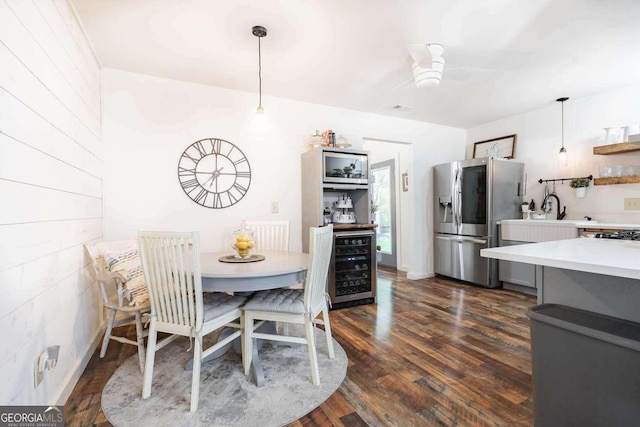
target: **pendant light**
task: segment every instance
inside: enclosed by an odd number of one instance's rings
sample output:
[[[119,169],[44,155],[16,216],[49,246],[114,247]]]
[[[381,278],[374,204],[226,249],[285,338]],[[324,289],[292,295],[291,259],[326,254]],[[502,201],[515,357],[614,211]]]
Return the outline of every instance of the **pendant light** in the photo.
[[[259,104],[257,108],[257,114],[263,114],[264,112],[261,101],[262,91],[261,66],[261,46],[260,42],[261,38],[267,36],[267,31],[265,27],[261,26],[253,26],[252,29],[252,34],[258,38],[258,47],[259,81]]]
[[[559,160],[561,165],[565,166],[568,164],[567,151],[564,145],[564,102],[568,100],[568,97],[560,97],[556,101],[561,103],[562,107],[562,119],[561,123],[562,125],[562,135],[561,133],[562,143],[561,148],[559,151]]]

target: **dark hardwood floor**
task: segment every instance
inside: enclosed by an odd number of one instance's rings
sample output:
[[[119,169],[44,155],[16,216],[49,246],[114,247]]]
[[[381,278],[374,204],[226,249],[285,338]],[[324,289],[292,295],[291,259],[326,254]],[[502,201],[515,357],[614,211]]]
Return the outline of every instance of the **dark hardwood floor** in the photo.
[[[347,376],[338,390],[320,406],[289,426],[532,426],[532,402],[529,324],[525,311],[536,304],[536,298],[504,290],[490,290],[440,278],[411,281],[402,273],[380,270],[378,277],[378,304],[331,311],[330,316],[334,337],[346,351],[349,361]],[[100,359],[97,350],[65,405],[66,426],[110,426],[100,407],[101,391],[111,375],[124,360],[136,352],[137,348],[112,341],[104,359]],[[127,331],[135,336],[134,329]]]

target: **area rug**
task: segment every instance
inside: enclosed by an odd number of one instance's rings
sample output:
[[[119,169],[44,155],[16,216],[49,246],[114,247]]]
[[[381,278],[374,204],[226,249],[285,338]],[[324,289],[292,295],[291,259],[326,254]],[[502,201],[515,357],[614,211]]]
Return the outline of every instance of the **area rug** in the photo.
[[[137,354],[127,359],[116,371],[105,387],[102,394],[102,408],[105,415],[112,424],[119,427],[140,426],[281,426],[300,418],[325,401],[340,385],[345,377],[348,360],[342,347],[333,339],[335,358],[329,360],[324,332],[316,328],[316,340],[321,386],[314,386],[311,382],[311,370],[307,345],[292,347],[263,345],[259,353],[265,376],[265,386],[257,388],[252,375],[245,377],[242,371],[241,356],[230,349],[223,357],[202,364],[199,407],[196,413],[190,413],[191,371],[185,371],[185,366],[194,353],[186,351],[189,346],[188,339],[179,339],[156,353],[151,397],[145,400],[141,399],[142,375],[139,369]]]

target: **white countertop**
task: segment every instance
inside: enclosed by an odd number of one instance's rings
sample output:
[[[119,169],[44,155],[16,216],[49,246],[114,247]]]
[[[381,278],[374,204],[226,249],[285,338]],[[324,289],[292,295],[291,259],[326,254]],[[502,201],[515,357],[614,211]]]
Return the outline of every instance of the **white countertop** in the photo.
[[[481,250],[481,255],[485,257],[545,266],[634,279],[640,279],[640,241],[630,241],[588,238],[571,239],[492,248]]]
[[[525,225],[555,227],[566,226],[574,226],[578,228],[613,229],[640,229],[640,224],[622,223],[603,223],[596,221],[574,220],[553,220],[547,219],[543,220],[527,219],[513,219],[511,220],[501,220],[499,224],[508,223]]]
[[[624,229],[631,230],[633,229],[640,230],[640,224],[620,223],[594,223],[594,221],[589,222],[581,222],[578,228],[584,228],[607,229]]]

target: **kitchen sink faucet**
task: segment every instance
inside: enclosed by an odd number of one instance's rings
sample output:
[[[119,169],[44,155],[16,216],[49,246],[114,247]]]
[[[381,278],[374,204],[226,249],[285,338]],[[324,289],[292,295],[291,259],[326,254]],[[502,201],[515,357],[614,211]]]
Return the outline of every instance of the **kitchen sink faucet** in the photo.
[[[544,196],[543,203],[542,201],[542,206],[547,206],[547,203],[551,202],[548,199],[551,197],[555,198],[557,202],[557,220],[561,220],[565,217],[566,213],[566,205],[561,213],[560,208],[560,201],[557,195],[552,193]]]

